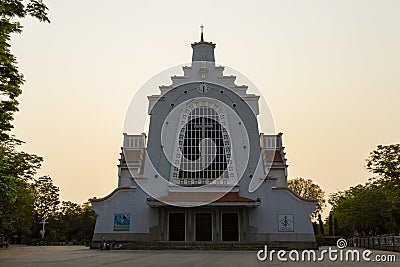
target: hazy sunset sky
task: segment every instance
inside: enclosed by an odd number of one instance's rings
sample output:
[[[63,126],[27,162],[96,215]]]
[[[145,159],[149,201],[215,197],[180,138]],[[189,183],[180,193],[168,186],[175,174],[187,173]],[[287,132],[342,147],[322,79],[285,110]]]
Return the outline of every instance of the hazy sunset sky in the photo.
[[[379,144],[400,143],[400,1],[231,1],[197,1],[47,0],[51,24],[40,23],[32,19],[23,20],[24,34],[13,36],[12,47],[26,80],[20,100],[20,112],[16,115],[14,134],[27,143],[21,149],[44,157],[44,164],[38,175],[50,175],[61,191],[61,198],[81,203],[94,196],[103,197],[117,187],[117,166],[121,147],[125,113],[134,94],[152,76],[170,67],[190,61],[192,49],[189,44],[199,40],[199,24],[205,24],[205,39],[216,43],[216,64],[229,66],[243,73],[256,84],[267,100],[274,116],[277,132],[282,132],[289,165],[289,178],[302,177],[313,179],[329,194],[366,181],[371,176],[364,168],[366,157]],[[142,101],[147,106],[147,98]]]

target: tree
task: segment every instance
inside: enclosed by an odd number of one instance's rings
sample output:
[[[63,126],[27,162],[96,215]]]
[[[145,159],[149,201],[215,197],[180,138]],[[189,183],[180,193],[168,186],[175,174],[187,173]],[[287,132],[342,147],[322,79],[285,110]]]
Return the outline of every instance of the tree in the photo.
[[[32,0],[28,1],[16,0],[1,0],[0,3],[0,200],[0,233],[6,232],[11,222],[9,222],[11,214],[16,214],[15,209],[18,205],[18,201],[24,197],[29,198],[29,185],[27,180],[31,179],[39,167],[42,160],[40,157],[17,151],[15,148],[23,142],[10,135],[10,131],[13,127],[12,122],[14,118],[14,114],[18,109],[18,103],[17,98],[22,92],[21,87],[24,82],[23,76],[18,70],[16,57],[11,52],[11,47],[10,42],[11,34],[21,33],[23,28],[18,20],[27,17],[32,17],[36,18],[40,21],[49,22],[47,15],[47,7],[43,4],[42,0]]]
[[[63,201],[59,210],[56,214],[49,218],[49,233],[46,238],[49,241],[75,241],[86,242],[90,241],[92,237],[97,215],[95,213],[92,209],[88,202],[81,205],[70,201]]]
[[[325,193],[324,192],[319,185],[315,184],[311,179],[305,179],[300,177],[298,178],[292,179],[288,181],[288,187],[291,189],[301,197],[308,199],[313,199],[317,200],[317,203],[315,211],[311,214],[311,217],[313,221],[317,220],[319,214],[321,214],[323,210],[326,205],[325,197]]]
[[[53,184],[52,178],[48,176],[44,176],[36,180],[34,184],[35,194],[35,198],[34,207],[39,219],[47,219],[54,215],[57,212],[59,203],[60,203],[59,196],[59,188]]]
[[[378,145],[376,149],[370,153],[369,157],[366,161],[366,168],[373,173],[377,175],[370,180],[374,185],[381,188],[385,195],[387,203],[387,213],[389,213],[391,219],[389,228],[394,233],[400,233],[400,161],[400,144],[393,144],[389,145]]]
[[[42,158],[37,156],[15,150],[18,142],[14,140],[10,140],[7,142],[4,141],[0,142],[0,226],[0,233],[4,233],[10,230],[10,223],[21,225],[20,221],[16,222],[16,217],[17,215],[20,219],[23,213],[27,216],[32,216],[32,211],[27,212],[27,207],[32,208],[31,202],[32,198],[32,190],[29,183],[41,165]],[[30,218],[26,218],[22,224],[24,228],[28,227],[27,222],[32,220]],[[24,212],[19,212],[19,209],[24,210]]]
[[[339,234],[351,236],[355,234],[363,235],[390,234],[398,234],[400,230],[400,144],[392,144],[390,145],[378,145],[376,149],[371,152],[366,162],[366,168],[375,175],[364,185],[360,184],[347,190],[330,195],[329,201],[332,205],[331,213],[340,225],[340,229],[335,229]]]
[[[22,235],[26,236],[30,235],[33,221],[33,209],[34,197],[32,188],[29,184],[22,180],[14,180],[18,182],[12,188],[15,198],[12,205],[4,205],[8,202],[0,202],[0,208],[2,212],[1,217],[2,222],[3,226],[3,232],[13,236],[17,236],[18,242],[25,241],[20,239]]]
[[[336,236],[337,236],[340,231],[338,222],[337,218],[334,218],[333,227],[334,225],[333,231],[333,235]]]
[[[0,92],[1,96],[0,107],[0,141],[10,140],[9,132],[13,127],[12,122],[14,114],[18,109],[18,103],[17,98],[22,92],[21,87],[24,82],[24,77],[18,70],[16,57],[10,52],[10,40],[11,34],[17,33],[21,33],[23,28],[19,21],[15,19],[21,19],[28,16],[36,18],[40,21],[49,22],[47,15],[47,8],[41,0],[32,0],[28,1],[16,0],[2,0],[0,4],[0,58],[1,62],[0,69]]]
[[[93,233],[97,216],[90,206],[89,202],[79,205],[79,212],[70,225],[66,229],[66,233],[68,240],[87,241],[91,241]]]
[[[328,221],[328,230],[329,236],[333,236],[333,223],[332,214],[329,214]]]
[[[400,144],[394,144],[385,146],[379,144],[376,149],[371,152],[366,164],[366,168],[373,173],[378,175],[378,178],[384,181],[392,181],[398,184],[400,180]]]
[[[390,204],[388,201],[387,192],[383,187],[374,185],[376,184],[367,183],[366,185],[358,185],[347,190],[336,193],[331,195],[329,202],[332,206],[331,215],[336,218],[341,227],[338,232],[339,235],[352,236],[357,233],[357,234],[365,236],[371,234],[375,235],[389,233],[394,227],[390,212]]]
[[[321,216],[321,214],[318,214],[318,222],[320,234],[323,235],[321,236],[325,235],[325,231],[323,222]]]

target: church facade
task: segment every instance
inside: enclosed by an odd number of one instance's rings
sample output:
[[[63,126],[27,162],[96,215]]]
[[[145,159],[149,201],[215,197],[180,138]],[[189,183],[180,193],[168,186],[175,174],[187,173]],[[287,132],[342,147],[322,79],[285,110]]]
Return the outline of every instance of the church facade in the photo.
[[[110,194],[102,198],[91,198],[91,205],[98,216],[93,237],[94,242],[113,239],[119,242],[189,244],[270,244],[278,247],[315,248],[316,244],[311,221],[309,216],[315,209],[316,201],[301,198],[287,187],[287,165],[281,133],[271,135],[260,133],[257,117],[259,113],[259,96],[247,92],[248,86],[236,85],[234,76],[224,76],[224,67],[215,65],[214,43],[204,41],[202,33],[200,41],[192,44],[192,64],[183,68],[183,76],[171,76],[172,85],[160,86],[160,94],[148,96],[149,131],[138,135],[125,133],[118,168],[118,187]]]

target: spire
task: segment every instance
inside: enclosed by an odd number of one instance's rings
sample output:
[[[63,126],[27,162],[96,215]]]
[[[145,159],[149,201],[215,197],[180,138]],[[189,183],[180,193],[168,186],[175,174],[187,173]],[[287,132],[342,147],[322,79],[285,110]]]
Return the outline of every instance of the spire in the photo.
[[[202,25],[200,26],[201,30],[201,37],[200,42],[204,42],[204,38],[203,34],[204,26]]]
[[[192,59],[193,63],[195,61],[204,61],[215,62],[214,52],[215,44],[211,42],[208,42],[204,41],[204,27],[202,24],[200,27],[201,31],[201,35],[200,42],[196,42],[191,45],[193,49]]]

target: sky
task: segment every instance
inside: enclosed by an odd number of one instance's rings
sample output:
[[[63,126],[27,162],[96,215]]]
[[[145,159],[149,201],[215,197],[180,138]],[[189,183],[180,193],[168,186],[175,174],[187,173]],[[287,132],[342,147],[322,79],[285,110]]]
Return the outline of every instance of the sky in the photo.
[[[248,77],[265,97],[273,114],[277,134],[281,131],[289,166],[289,179],[297,177],[309,178],[321,186],[327,195],[367,181],[371,174],[365,170],[365,159],[378,144],[400,143],[400,15],[400,1],[381,1],[356,0],[320,1],[190,1],[72,0],[47,0],[51,24],[46,24],[30,19],[23,19],[24,32],[12,38],[12,47],[26,80],[20,100],[20,110],[15,117],[13,134],[27,143],[20,149],[45,157],[39,175],[50,175],[59,188],[61,199],[82,203],[93,197],[103,197],[117,187],[117,166],[121,151],[125,113],[136,91],[153,76],[173,66],[188,63],[191,58],[191,43],[199,40],[200,25],[204,24],[205,39],[216,43],[216,64],[234,68]]]

